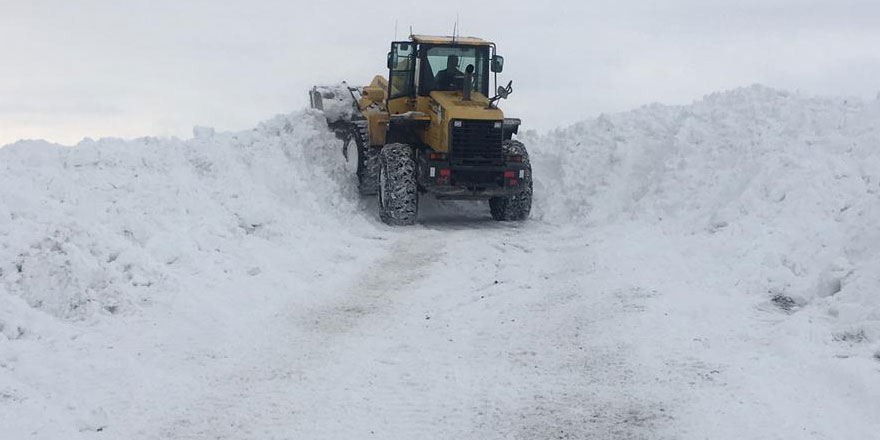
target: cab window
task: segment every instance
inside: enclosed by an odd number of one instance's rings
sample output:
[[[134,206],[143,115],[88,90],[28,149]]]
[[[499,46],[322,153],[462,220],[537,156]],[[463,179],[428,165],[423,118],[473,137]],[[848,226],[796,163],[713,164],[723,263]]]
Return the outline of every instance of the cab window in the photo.
[[[420,95],[426,95],[433,91],[461,90],[464,78],[464,73],[469,65],[474,67],[474,90],[487,95],[489,82],[488,47],[474,46],[423,46],[423,60],[420,75]]]

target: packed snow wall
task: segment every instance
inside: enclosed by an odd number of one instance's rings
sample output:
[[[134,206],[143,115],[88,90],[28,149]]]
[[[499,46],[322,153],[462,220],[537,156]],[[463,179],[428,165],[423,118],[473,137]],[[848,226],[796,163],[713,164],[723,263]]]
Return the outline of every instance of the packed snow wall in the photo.
[[[658,233],[673,234],[703,258],[717,259],[718,274],[745,292],[765,297],[790,312],[816,300],[818,308],[840,322],[840,335],[880,340],[880,157],[880,100],[809,97],[759,86],[709,95],[689,106],[650,105],[625,113],[605,115],[542,135],[527,134],[537,181],[534,217],[545,221],[597,226],[634,222],[657,227]]]
[[[175,279],[198,270],[212,270],[204,264],[212,261],[218,273],[243,262],[230,261],[228,252],[251,238],[270,240],[295,249],[315,230],[344,229],[347,223],[364,220],[349,171],[345,171],[337,139],[326,130],[323,116],[313,111],[276,117],[247,132],[215,133],[213,129],[196,126],[192,140],[150,138],[85,140],[71,148],[38,141],[21,141],[0,149],[0,329],[8,338],[20,338],[27,327],[18,323],[27,316],[22,302],[55,317],[76,320],[127,313],[168,296],[176,289]]]

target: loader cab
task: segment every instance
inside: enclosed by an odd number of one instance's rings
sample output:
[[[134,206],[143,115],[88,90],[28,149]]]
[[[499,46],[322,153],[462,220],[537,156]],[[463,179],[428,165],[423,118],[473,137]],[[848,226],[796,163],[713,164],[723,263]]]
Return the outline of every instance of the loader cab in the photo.
[[[416,90],[419,96],[428,96],[431,91],[444,91],[461,90],[464,79],[464,73],[468,66],[473,66],[474,72],[473,76],[474,84],[473,90],[487,96],[489,88],[489,46],[465,46],[426,44],[421,46],[418,66]]]
[[[502,72],[503,58],[496,54],[494,43],[471,37],[440,37],[412,35],[410,41],[393,42],[387,60],[389,71],[388,100],[390,109],[402,109],[399,103],[419,96],[424,97],[435,91],[461,90],[464,72],[473,65],[473,90],[489,97],[490,87],[490,73]],[[444,81],[451,77],[452,81]]]

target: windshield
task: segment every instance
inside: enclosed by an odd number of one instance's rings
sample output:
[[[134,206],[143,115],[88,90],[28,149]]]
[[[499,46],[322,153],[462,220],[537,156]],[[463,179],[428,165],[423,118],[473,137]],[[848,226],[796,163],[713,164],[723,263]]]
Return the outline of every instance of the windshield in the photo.
[[[462,90],[464,74],[469,65],[474,67],[474,85],[473,89],[487,95],[489,82],[488,67],[488,47],[484,46],[423,46],[424,50],[423,61],[420,76],[420,84],[419,91],[420,95],[426,95],[431,91]]]

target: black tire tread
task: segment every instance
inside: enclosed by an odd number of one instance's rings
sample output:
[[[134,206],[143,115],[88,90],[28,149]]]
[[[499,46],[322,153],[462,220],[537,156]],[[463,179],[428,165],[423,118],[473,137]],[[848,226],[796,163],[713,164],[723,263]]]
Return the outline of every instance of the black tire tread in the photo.
[[[379,155],[380,171],[385,180],[380,179],[379,187],[384,184],[385,188],[379,188],[378,194],[380,219],[387,224],[396,226],[411,225],[416,222],[418,211],[418,201],[417,168],[414,150],[407,144],[393,143],[383,146]]]
[[[367,146],[365,147],[359,147],[357,177],[358,175],[358,190],[361,195],[373,195],[377,194],[379,188],[380,148]]]
[[[523,163],[527,166],[525,179],[526,183],[523,191],[517,194],[508,196],[494,197],[489,200],[490,212],[493,218],[498,221],[521,221],[528,218],[531,210],[533,191],[531,169],[528,153],[524,144],[517,140],[506,140],[503,145],[505,155],[519,155],[523,157]]]

